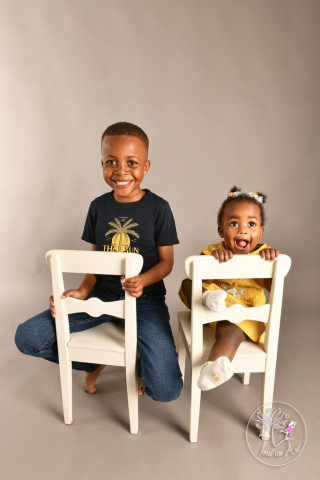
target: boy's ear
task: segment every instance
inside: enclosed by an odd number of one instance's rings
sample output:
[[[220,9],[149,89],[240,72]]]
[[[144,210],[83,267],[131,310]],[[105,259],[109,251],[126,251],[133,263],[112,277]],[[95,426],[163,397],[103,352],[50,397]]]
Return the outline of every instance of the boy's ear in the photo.
[[[150,160],[146,160],[144,166],[144,175],[146,175],[147,174],[149,170],[151,165],[151,161]]]
[[[103,159],[101,159],[101,164],[103,168]]]
[[[220,224],[220,226],[218,226],[218,233],[221,238],[224,238],[223,228]]]

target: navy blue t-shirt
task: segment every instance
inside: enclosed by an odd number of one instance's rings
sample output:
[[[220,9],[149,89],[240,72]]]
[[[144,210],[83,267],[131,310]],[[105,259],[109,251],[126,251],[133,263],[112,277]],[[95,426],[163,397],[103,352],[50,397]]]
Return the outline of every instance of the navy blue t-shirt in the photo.
[[[157,251],[156,247],[173,245],[179,243],[176,230],[174,218],[168,202],[148,190],[144,190],[147,194],[138,202],[126,203],[116,202],[113,198],[113,191],[96,198],[90,205],[83,232],[82,239],[97,246],[97,251],[116,252],[130,252],[142,255],[144,262],[141,273],[146,272],[158,262]],[[107,275],[99,275],[95,287],[101,291],[109,291],[119,295],[123,294],[119,276]],[[166,291],[163,280],[144,288],[143,293],[147,295],[165,295]]]

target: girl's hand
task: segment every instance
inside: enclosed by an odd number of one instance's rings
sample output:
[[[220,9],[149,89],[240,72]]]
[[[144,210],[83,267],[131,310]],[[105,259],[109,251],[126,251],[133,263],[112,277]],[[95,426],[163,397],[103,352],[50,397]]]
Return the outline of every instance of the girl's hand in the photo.
[[[123,275],[120,280],[122,285],[122,289],[130,293],[130,295],[137,298],[141,296],[143,292],[143,280],[140,274],[136,276],[128,279],[126,279]]]
[[[82,300],[86,299],[85,298],[85,297],[81,291],[77,289],[77,290],[72,289],[67,291],[62,294],[61,299],[66,299],[64,298],[70,297]],[[49,307],[53,318],[55,318],[56,314],[56,310],[55,309],[53,296],[51,295],[49,298]]]
[[[213,257],[221,263],[225,262],[232,259],[233,257],[233,252],[229,250],[225,249],[218,249],[213,251],[212,250],[211,254]]]
[[[279,250],[278,249],[268,248],[260,251],[259,253],[262,259],[264,259],[267,261],[272,261],[276,259],[274,258],[277,258],[279,254]]]

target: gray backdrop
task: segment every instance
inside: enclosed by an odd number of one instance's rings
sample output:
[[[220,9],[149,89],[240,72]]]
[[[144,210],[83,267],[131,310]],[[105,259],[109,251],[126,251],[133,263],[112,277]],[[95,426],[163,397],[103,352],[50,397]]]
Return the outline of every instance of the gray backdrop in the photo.
[[[169,201],[176,219],[180,243],[175,249],[175,268],[166,282],[173,327],[176,335],[176,311],[182,307],[176,293],[184,274],[183,259],[218,240],[216,214],[230,187],[235,184],[245,191],[262,191],[268,195],[265,241],[293,258],[292,268],[286,280],[281,335],[283,361],[289,368],[301,361],[295,357],[309,354],[306,363],[317,360],[316,337],[319,333],[317,312],[319,223],[317,210],[319,191],[319,36],[320,2],[313,0],[214,0],[136,1],[34,0],[2,0],[0,10],[0,47],[2,60],[0,98],[1,105],[2,219],[2,356],[7,369],[16,360],[20,369],[27,371],[26,359],[15,350],[11,340],[17,324],[47,307],[51,287],[49,273],[44,260],[45,251],[53,248],[86,249],[90,246],[80,240],[89,202],[110,189],[103,181],[100,162],[100,136],[107,126],[118,121],[128,121],[140,125],[149,135],[151,167],[143,185]],[[314,386],[305,381],[303,386],[306,397],[314,393]],[[294,405],[295,389],[288,398]]]

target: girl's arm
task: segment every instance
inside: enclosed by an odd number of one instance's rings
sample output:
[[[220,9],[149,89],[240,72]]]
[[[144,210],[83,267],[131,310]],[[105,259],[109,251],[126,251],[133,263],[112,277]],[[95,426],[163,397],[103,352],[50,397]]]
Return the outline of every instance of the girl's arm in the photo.
[[[264,281],[264,288],[270,293],[271,290],[272,280],[271,278],[265,278]]]
[[[127,291],[133,296],[137,298],[141,296],[143,292],[143,288],[147,286],[155,283],[163,279],[171,273],[172,269],[174,260],[173,245],[168,246],[162,246],[157,248],[158,261],[156,265],[144,273],[128,279],[121,277],[121,281],[123,290]]]
[[[277,258],[279,254],[279,249],[267,248],[262,250],[259,253],[261,257],[267,261],[274,261],[276,257]],[[271,290],[272,280],[271,278],[267,279],[268,278],[264,279],[264,288],[270,293]]]
[[[192,301],[192,280],[191,280],[187,278],[183,280],[180,288],[179,293],[180,298],[185,305],[190,309],[191,309]],[[207,291],[203,286],[202,289],[202,293],[206,292]]]
[[[191,309],[191,302],[192,284],[192,280],[191,280],[187,278],[183,280],[180,288],[179,293],[180,298],[186,306],[190,309]]]
[[[87,297],[93,288],[97,281],[96,275],[92,274],[85,274],[82,281],[80,286],[76,289],[72,289],[65,292],[63,294],[61,297],[63,299],[70,297],[78,299],[83,300]],[[56,313],[54,305],[54,300],[52,294],[49,298],[49,303],[52,316],[55,318]],[[92,243],[92,251],[97,251],[97,246]]]

